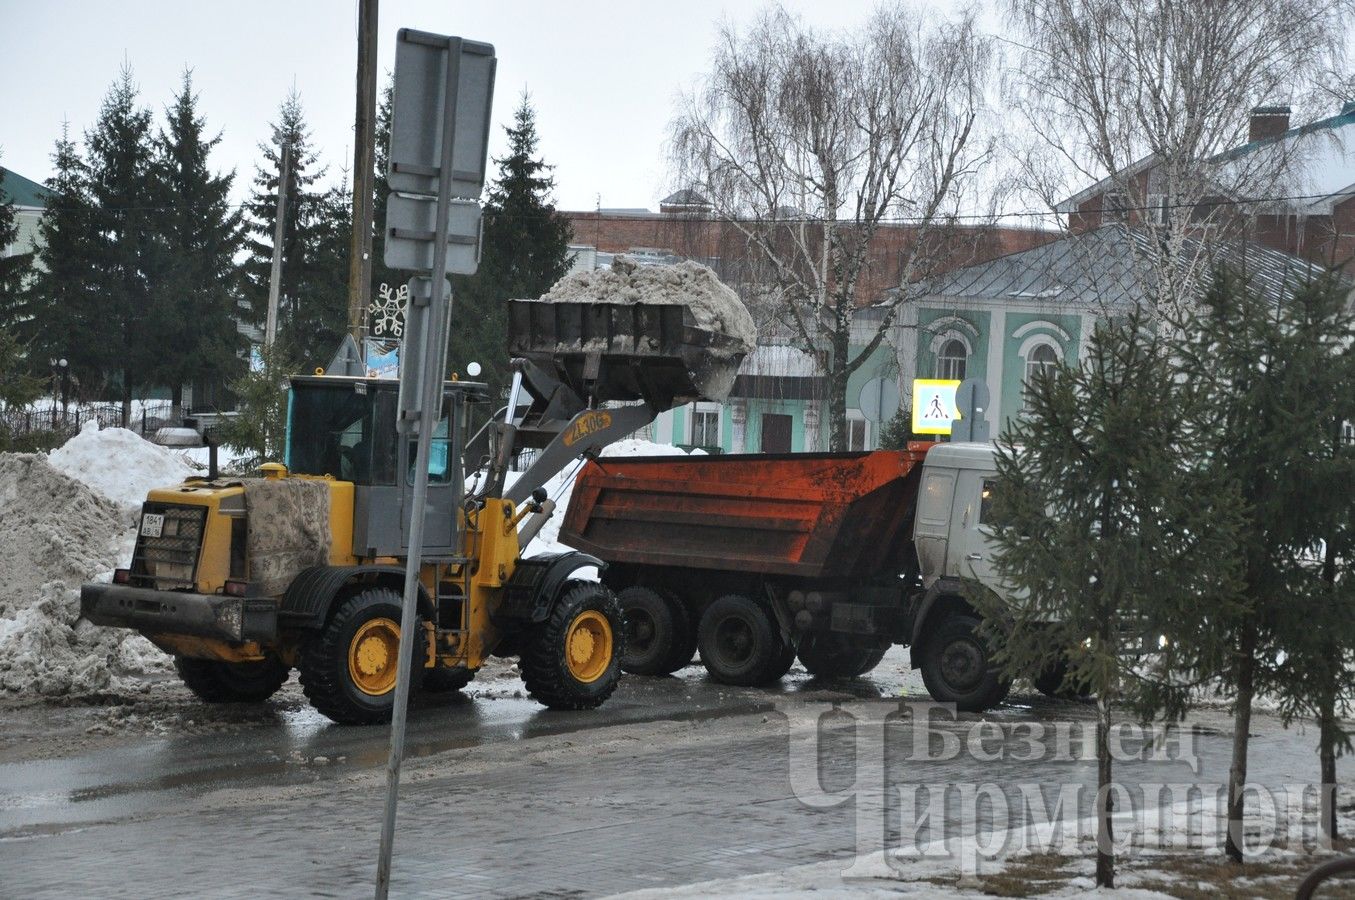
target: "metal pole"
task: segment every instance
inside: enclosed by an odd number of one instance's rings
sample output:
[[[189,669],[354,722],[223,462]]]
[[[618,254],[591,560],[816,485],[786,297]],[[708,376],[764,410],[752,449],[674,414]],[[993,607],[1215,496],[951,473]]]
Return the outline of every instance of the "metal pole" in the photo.
[[[452,300],[442,298],[447,274],[447,245],[456,109],[461,40],[449,39],[445,76],[445,100],[441,144],[433,255],[429,301],[432,305],[421,364],[425,369],[418,427],[418,443],[409,532],[410,546],[406,563],[396,686],[392,719],[387,790],[375,892],[376,900],[386,900],[388,895],[401,763],[403,755],[410,680],[408,674],[417,624],[417,604],[432,433],[436,425],[441,398],[447,334]],[[401,422],[402,431],[407,433],[409,422]]]
[[[278,308],[287,207],[288,184],[290,176],[291,152],[290,144],[284,143],[282,149],[274,239],[264,343],[265,349],[271,349],[276,336]]]
[[[366,314],[370,296],[373,206],[373,181],[376,95],[376,40],[378,21],[378,0],[359,0],[357,85],[355,128],[354,172],[348,294],[348,331],[361,349],[365,330]]]

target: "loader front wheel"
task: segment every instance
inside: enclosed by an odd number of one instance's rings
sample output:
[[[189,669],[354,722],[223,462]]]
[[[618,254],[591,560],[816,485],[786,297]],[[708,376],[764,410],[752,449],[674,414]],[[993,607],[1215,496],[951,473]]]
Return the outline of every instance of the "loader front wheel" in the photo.
[[[261,661],[243,662],[231,662],[175,656],[174,665],[182,681],[198,697],[208,703],[256,703],[266,701],[286,682],[290,669],[275,657],[270,656]]]
[[[298,665],[303,691],[315,709],[334,721],[343,724],[372,724],[388,722],[391,716],[395,692],[401,612],[401,595],[391,588],[372,586],[352,595],[340,603],[322,630],[311,637],[302,648]],[[415,640],[411,675],[421,675],[427,655],[426,642]]]
[[[523,680],[529,694],[548,708],[578,710],[595,708],[603,703],[614,691],[619,681],[625,646],[624,617],[616,596],[604,586],[593,582],[574,582],[567,586],[548,618],[534,627],[525,637],[520,664]]]

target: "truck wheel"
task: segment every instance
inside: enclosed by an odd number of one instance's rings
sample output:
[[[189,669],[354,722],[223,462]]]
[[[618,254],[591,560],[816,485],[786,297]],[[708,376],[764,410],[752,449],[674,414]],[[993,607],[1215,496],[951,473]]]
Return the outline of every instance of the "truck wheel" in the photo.
[[[616,596],[596,582],[571,582],[547,619],[526,635],[520,664],[524,683],[529,694],[548,708],[578,710],[595,708],[603,703],[614,691],[619,681],[625,642],[625,620]]]
[[[298,664],[303,691],[315,709],[334,721],[343,724],[376,724],[390,721],[395,692],[402,599],[398,592],[390,588],[372,586],[352,595],[340,603],[324,627],[302,646]],[[415,640],[411,676],[422,676],[427,653],[426,642]]]
[[[1033,680],[1034,687],[1041,693],[1051,698],[1079,700],[1088,698],[1092,695],[1087,685],[1078,684],[1069,678],[1067,662],[1060,662],[1048,668]]]
[[[944,703],[954,703],[959,711],[980,712],[999,704],[1010,689],[1010,682],[1002,678],[992,665],[990,650],[978,632],[980,620],[973,616],[955,615],[946,618],[934,632],[928,636],[921,667],[924,683],[934,700]]]
[[[696,652],[698,642],[697,625],[683,600],[677,596],[669,595],[665,597],[673,614],[675,625],[675,635],[671,654],[665,665],[664,674],[672,674],[690,665]]]
[[[878,665],[889,647],[875,647],[853,642],[840,635],[812,633],[802,638],[798,654],[800,662],[811,675],[823,678],[854,678],[868,673]]]
[[[625,621],[626,645],[625,652],[621,659],[621,667],[624,672],[639,675],[653,675],[670,674],[669,664],[677,649],[679,624],[674,613],[674,605],[649,588],[633,586],[621,591],[617,596]]]
[[[266,701],[286,682],[290,668],[271,655],[261,661],[231,662],[175,656],[174,665],[182,681],[199,698],[209,703],[254,703]]]
[[[425,670],[424,676],[420,689],[425,692],[437,694],[444,693],[449,693],[462,690],[474,680],[475,673],[465,668],[450,668],[440,667]]]
[[[753,686],[767,684],[778,680],[793,661],[793,647],[787,660],[787,645],[763,608],[748,598],[738,595],[727,595],[718,599],[707,608],[701,620],[698,637],[702,661],[713,679],[722,683],[740,686]],[[783,662],[786,669],[779,672]]]

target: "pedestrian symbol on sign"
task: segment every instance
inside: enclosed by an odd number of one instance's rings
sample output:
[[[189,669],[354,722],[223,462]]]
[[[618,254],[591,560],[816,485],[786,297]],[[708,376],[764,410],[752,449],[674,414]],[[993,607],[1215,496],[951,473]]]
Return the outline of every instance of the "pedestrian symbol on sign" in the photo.
[[[941,379],[915,379],[913,391],[913,412],[912,431],[917,434],[950,434],[953,421],[959,417],[956,407],[956,392],[961,382],[957,380]]]

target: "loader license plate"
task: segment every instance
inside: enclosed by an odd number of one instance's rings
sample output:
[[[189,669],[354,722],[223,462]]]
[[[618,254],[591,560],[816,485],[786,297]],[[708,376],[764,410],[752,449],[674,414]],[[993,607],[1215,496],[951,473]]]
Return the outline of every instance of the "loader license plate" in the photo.
[[[159,538],[162,534],[164,519],[164,515],[147,513],[143,515],[140,532],[143,537]]]

